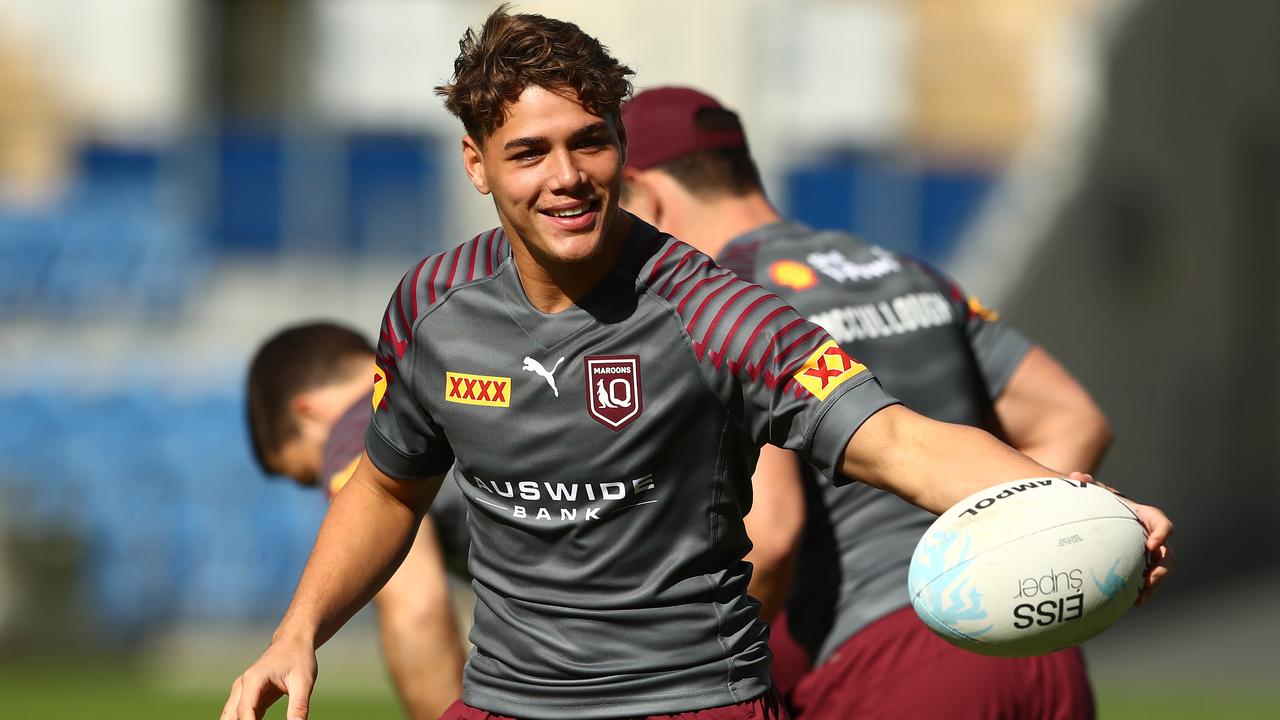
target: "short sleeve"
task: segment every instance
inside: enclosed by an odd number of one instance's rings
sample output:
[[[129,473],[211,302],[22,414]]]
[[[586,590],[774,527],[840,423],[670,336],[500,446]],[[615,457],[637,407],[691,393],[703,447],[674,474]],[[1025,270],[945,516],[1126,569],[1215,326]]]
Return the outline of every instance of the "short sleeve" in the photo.
[[[1002,394],[1011,376],[1032,346],[1031,341],[1010,325],[999,320],[998,313],[988,308],[974,296],[969,296],[966,302],[967,318],[967,335],[974,355],[988,390],[988,395],[993,401]]]
[[[380,330],[374,378],[373,414],[365,439],[365,449],[375,466],[389,476],[404,480],[414,480],[437,476],[445,472],[453,462],[453,453],[441,428],[435,424],[424,405],[420,385],[423,368],[417,367],[421,353],[413,336],[413,321],[416,317],[416,308],[404,306],[413,295],[405,286],[413,281],[407,277],[390,301]]]
[[[709,261],[697,261],[698,255],[682,244],[672,254],[676,268],[694,267],[693,271],[676,270],[666,279],[660,269],[653,284],[672,303],[682,321],[703,374],[729,412],[742,425],[756,445],[771,444],[793,450],[834,481],[847,441],[868,417],[884,407],[897,402],[883,390],[871,371],[840,348],[824,329],[806,319],[776,295]]]
[[[830,480],[838,484],[845,481],[838,471],[849,439],[870,416],[897,401],[885,392],[870,370],[845,352],[819,327],[801,319],[798,328],[811,340],[796,344],[778,355],[773,383],[754,381],[749,377],[738,377],[746,403],[744,421],[758,444],[769,443],[795,451]]]
[[[911,257],[908,261],[915,264],[934,280],[949,298],[954,310],[954,317],[964,323],[966,336],[988,392],[988,397],[993,401],[1001,395],[1014,371],[1031,348],[1033,343],[1013,327],[1001,321],[998,313],[984,305],[977,297],[966,294],[955,281],[928,263]]]

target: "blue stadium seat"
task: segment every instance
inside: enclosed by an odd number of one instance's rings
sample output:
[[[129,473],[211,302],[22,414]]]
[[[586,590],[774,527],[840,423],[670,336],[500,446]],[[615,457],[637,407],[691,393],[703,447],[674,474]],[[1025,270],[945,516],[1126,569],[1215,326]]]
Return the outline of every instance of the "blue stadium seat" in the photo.
[[[346,146],[346,231],[348,247],[358,252],[417,257],[426,252],[444,248],[426,248],[423,239],[432,237],[440,222],[439,203],[433,200],[438,197],[441,177],[440,159],[436,143],[428,136],[414,133],[364,132],[348,136]]]
[[[38,293],[53,256],[54,250],[49,224],[42,219],[12,216],[0,214],[0,316],[14,316],[29,310]]]
[[[847,230],[892,250],[915,254],[937,263],[944,261],[981,206],[994,182],[994,172],[985,168],[923,168],[894,157],[871,152],[846,149],[824,153],[819,161],[794,165],[786,175],[785,215],[815,227]]]

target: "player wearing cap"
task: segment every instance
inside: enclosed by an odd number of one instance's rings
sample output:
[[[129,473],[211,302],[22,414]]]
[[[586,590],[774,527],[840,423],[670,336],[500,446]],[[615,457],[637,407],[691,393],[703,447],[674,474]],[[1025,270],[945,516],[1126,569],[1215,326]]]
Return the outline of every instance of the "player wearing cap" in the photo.
[[[372,409],[370,374],[375,371],[374,349],[364,337],[349,328],[326,322],[313,322],[283,329],[261,344],[251,361],[247,381],[247,420],[255,456],[264,472],[288,477],[306,487],[322,486],[330,500],[349,479],[362,452]],[[466,578],[467,541],[466,509],[455,487],[443,487],[420,527],[405,561],[375,597],[383,653],[407,716],[415,720],[436,719],[460,694],[464,651],[451,603],[445,569]]]
[[[703,254],[617,209],[626,143],[619,116],[632,73],[575,25],[535,15],[510,15],[502,7],[462,40],[452,82],[439,90],[464,127],[462,163],[476,189],[492,196],[501,225],[412,268],[392,297],[383,322],[377,362],[386,375],[360,466],[331,506],[292,603],[266,652],[234,683],[223,716],[253,719],[284,692],[290,694],[289,717],[304,717],[316,670],[315,651],[390,573],[451,464],[469,505],[470,562],[477,599],[462,698],[444,717],[598,718],[678,715],[686,720],[786,717],[769,685],[767,631],[746,591],[751,569],[741,560],[749,545],[743,523],[757,448],[767,442],[794,449],[829,475],[856,476],[936,511],[991,483],[1050,472],[980,430],[928,420],[894,402],[866,369],[774,295],[725,271]],[[1169,521],[1155,508],[1137,506],[1159,545]]]
[[[738,116],[709,96],[689,88],[664,87],[641,92],[623,108],[629,144],[624,203],[627,209],[717,257],[721,264],[779,294],[874,369],[885,388],[912,409],[935,419],[982,427],[1002,435],[1015,447],[1049,467],[1093,469],[1109,441],[1108,422],[1083,388],[1049,354],[1003,323],[936,270],[913,258],[889,252],[845,233],[816,230],[783,220],[765,196]],[[796,684],[789,697],[796,717],[1092,717],[1092,695],[1078,648],[1029,659],[990,658],[963,651],[934,636],[912,611],[906,589],[910,554],[935,516],[891,494],[863,484],[837,489],[787,451],[765,448],[755,482],[758,501],[746,522],[756,548],[748,558],[756,564],[751,591],[762,600],[766,618],[786,605],[790,630],[817,666]],[[774,677],[799,675],[790,667],[778,667]]]

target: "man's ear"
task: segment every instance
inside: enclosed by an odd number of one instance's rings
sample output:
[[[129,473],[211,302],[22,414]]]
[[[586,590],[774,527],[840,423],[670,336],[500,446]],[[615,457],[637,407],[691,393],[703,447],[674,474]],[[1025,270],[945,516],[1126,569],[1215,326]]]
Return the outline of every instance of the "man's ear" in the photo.
[[[464,135],[462,139],[462,157],[465,171],[473,185],[479,192],[486,195],[490,193],[485,171],[482,152],[478,143],[469,135]]]
[[[315,394],[308,392],[300,392],[291,399],[288,404],[289,410],[296,420],[300,422],[319,420],[322,410],[319,405],[318,399]]]
[[[625,188],[623,208],[644,221],[661,229],[662,207],[659,195],[653,187],[644,171],[640,171],[633,168],[623,168],[623,181]]]

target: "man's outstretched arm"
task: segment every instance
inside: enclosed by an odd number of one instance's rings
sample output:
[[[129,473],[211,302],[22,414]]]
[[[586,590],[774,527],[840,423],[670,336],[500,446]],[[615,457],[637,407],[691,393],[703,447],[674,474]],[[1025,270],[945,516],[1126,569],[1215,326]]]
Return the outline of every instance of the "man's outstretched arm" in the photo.
[[[931,420],[900,405],[893,405],[880,410],[865,421],[848,442],[842,458],[841,473],[895,494],[935,514],[940,514],[968,495],[1001,482],[1032,477],[1057,476],[1061,474],[1039,464],[980,429]],[[1146,584],[1138,600],[1139,604],[1149,599],[1173,565],[1173,556],[1165,544],[1172,532],[1172,524],[1161,510],[1125,499],[1142,521],[1148,533],[1147,548],[1153,558],[1146,575]]]
[[[443,476],[416,482],[399,481],[379,471],[364,454],[347,487],[333,499],[293,599],[266,652],[234,682],[220,720],[260,720],[270,705],[284,693],[290,696],[286,720],[306,720],[309,701],[317,670],[315,651],[379,590],[406,554],[420,520],[440,486]]]
[[[423,519],[413,544],[401,565],[374,598],[378,613],[379,629],[384,655],[398,693],[410,720],[433,720],[441,716],[449,705],[460,697],[465,656],[461,635],[454,615],[443,556],[433,520],[429,514]]]

